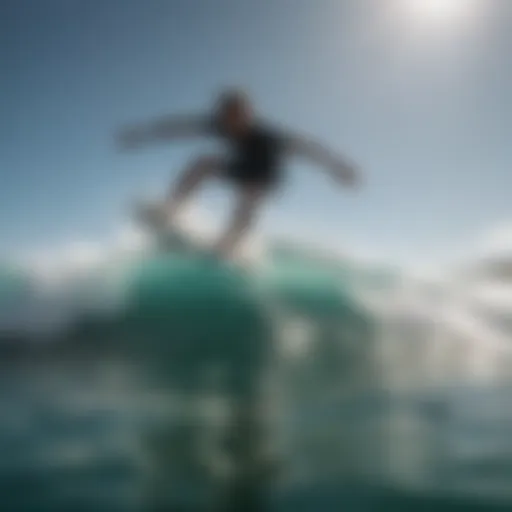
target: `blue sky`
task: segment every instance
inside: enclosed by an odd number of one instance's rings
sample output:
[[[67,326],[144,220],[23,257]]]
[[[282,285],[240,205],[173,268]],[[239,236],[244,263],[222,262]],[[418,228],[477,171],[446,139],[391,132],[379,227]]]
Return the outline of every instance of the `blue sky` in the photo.
[[[285,232],[310,229],[343,247],[352,245],[404,259],[436,259],[458,251],[479,232],[512,220],[512,146],[509,141],[512,128],[512,3],[507,0],[466,0],[479,8],[478,14],[465,12],[451,20],[421,20],[399,4],[407,0],[44,0],[3,0],[0,21],[0,254],[58,242],[75,237],[108,238],[116,227],[127,201],[140,191],[167,186],[167,182],[204,143],[173,144],[125,156],[114,151],[113,134],[119,124],[167,113],[205,109],[219,87],[232,84],[248,86],[263,114],[305,132],[358,160],[366,173],[367,188],[355,195],[334,189],[331,182],[313,167],[295,163],[289,167],[290,183],[286,194],[272,204],[262,221],[263,229]],[[227,195],[214,185],[200,197],[206,208],[223,213],[229,204]]]

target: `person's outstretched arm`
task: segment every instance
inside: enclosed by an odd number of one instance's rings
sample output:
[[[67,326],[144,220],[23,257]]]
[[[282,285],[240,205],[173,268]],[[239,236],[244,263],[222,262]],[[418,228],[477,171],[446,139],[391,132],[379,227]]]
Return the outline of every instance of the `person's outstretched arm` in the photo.
[[[167,116],[148,122],[124,127],[117,133],[117,141],[120,147],[124,149],[132,149],[140,147],[147,144],[170,141],[176,138],[189,137],[204,136],[208,134],[208,122],[205,116],[196,115],[184,116]]]
[[[285,136],[287,149],[290,153],[307,159],[322,167],[340,183],[347,186],[356,186],[361,182],[362,177],[358,168],[352,161],[331,151],[317,142],[302,136],[290,135]]]

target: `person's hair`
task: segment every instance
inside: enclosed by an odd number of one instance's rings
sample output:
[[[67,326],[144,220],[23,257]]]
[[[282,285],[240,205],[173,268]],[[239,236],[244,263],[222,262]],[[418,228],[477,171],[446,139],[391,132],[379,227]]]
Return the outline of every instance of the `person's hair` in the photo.
[[[250,100],[247,92],[239,88],[232,88],[223,90],[218,96],[215,109],[217,114],[220,114],[240,105],[249,104]]]

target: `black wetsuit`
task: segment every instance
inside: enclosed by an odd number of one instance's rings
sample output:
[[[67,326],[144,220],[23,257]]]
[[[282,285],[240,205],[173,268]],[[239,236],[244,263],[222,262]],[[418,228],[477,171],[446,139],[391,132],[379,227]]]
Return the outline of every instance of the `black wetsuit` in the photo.
[[[252,125],[249,131],[239,138],[228,137],[220,129],[215,129],[215,134],[228,142],[228,154],[224,163],[225,177],[234,184],[238,186],[248,186],[255,185],[270,189],[274,189],[280,185],[283,177],[283,161],[285,150],[285,138],[276,130],[259,123]]]

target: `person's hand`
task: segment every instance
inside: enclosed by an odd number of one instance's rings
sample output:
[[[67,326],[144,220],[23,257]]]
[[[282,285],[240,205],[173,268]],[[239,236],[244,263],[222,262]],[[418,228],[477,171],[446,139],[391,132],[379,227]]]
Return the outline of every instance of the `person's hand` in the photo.
[[[361,185],[361,175],[358,169],[355,167],[340,166],[337,170],[336,168],[334,175],[337,182],[344,186],[354,188],[359,188]]]
[[[140,127],[125,127],[119,131],[116,137],[116,142],[119,149],[124,150],[128,150],[135,149],[142,144],[145,138],[145,130]]]

